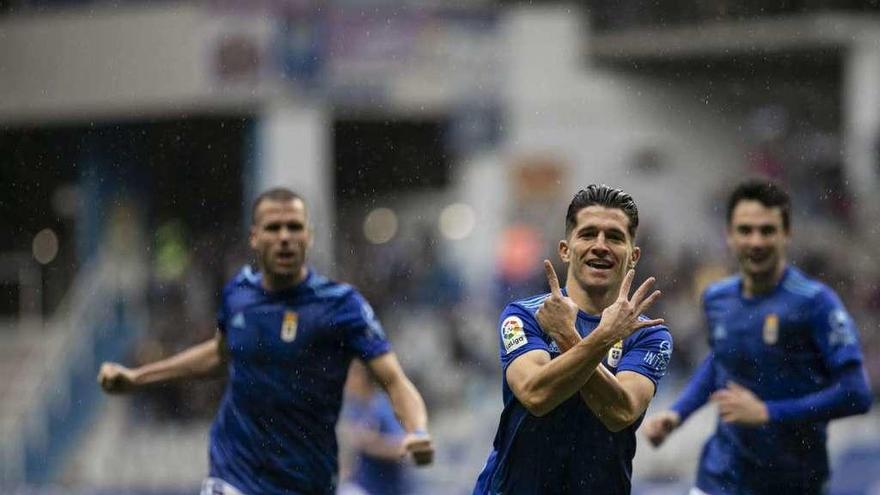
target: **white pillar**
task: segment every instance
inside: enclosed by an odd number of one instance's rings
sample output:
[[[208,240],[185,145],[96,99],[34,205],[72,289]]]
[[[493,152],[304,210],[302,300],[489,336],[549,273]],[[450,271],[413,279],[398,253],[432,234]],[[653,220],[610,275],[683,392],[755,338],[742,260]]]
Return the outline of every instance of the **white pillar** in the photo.
[[[280,101],[267,106],[265,111],[259,115],[255,131],[255,154],[250,175],[250,184],[245,184],[248,207],[260,192],[273,187],[288,187],[305,198],[314,232],[314,243],[310,252],[309,263],[328,275],[333,275],[333,263],[332,234],[335,228],[330,126],[330,112],[321,106],[307,106],[300,102]]]
[[[872,37],[857,39],[845,55],[843,81],[843,136],[845,144],[844,163],[844,170],[855,204],[855,210],[861,233],[876,239],[880,234],[877,228],[877,221],[880,205],[876,198],[879,185],[878,175],[878,147],[880,135],[880,39]]]

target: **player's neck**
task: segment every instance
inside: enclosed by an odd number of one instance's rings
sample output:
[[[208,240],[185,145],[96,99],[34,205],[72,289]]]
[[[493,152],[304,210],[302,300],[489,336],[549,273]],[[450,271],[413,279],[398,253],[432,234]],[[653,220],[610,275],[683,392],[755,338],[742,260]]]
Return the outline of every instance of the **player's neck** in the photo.
[[[270,292],[275,292],[287,289],[295,286],[302,282],[308,276],[308,270],[304,265],[298,273],[291,275],[272,274],[264,270],[261,284],[264,289]]]
[[[614,302],[617,289],[613,290],[603,289],[587,290],[571,278],[571,282],[566,282],[566,291],[568,295],[583,312],[592,315],[599,316],[605,308],[609,306]]]
[[[782,259],[775,269],[764,274],[743,274],[743,297],[750,298],[769,293],[778,285],[784,273],[786,264]]]

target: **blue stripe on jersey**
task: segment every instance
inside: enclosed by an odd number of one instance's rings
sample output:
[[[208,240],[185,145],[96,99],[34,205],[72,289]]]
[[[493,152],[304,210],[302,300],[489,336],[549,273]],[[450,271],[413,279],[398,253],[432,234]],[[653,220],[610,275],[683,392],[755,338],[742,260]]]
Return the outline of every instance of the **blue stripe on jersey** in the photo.
[[[535,304],[539,305],[542,304],[545,299],[551,294],[546,293],[530,298],[521,300],[514,303],[519,304],[528,307],[534,307]]]

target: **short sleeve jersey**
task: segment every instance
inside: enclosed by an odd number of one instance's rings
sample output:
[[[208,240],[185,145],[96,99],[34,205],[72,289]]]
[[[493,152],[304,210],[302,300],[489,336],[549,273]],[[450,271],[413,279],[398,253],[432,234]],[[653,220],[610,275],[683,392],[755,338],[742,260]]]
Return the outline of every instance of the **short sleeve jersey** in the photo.
[[[861,364],[862,359],[856,326],[837,295],[827,286],[809,278],[790,265],[775,289],[768,294],[752,298],[742,297],[742,280],[740,276],[730,277],[711,286],[704,293],[703,302],[713,359],[714,389],[724,388],[730,380],[748,388],[764,401],[792,399],[820,391],[831,383],[833,375],[844,367]],[[827,422],[771,423],[755,429],[719,422],[717,430],[704,449],[699,473],[709,476],[737,473],[742,476],[752,476],[755,483],[760,483],[760,478],[770,475],[779,480],[825,479],[828,472],[826,441]]]
[[[583,493],[630,494],[632,462],[636,447],[635,432],[642,419],[618,432],[610,432],[583,402],[577,393],[543,417],[531,415],[514,395],[507,382],[506,369],[515,359],[532,350],[546,351],[553,360],[561,354],[554,341],[542,331],[534,315],[548,294],[510,303],[502,313],[498,326],[504,407],[488,461],[477,481],[473,494],[542,493]],[[656,386],[667,371],[673,346],[670,333],[664,325],[642,328],[611,348],[602,362],[611,372],[632,371],[647,377]],[[579,311],[575,325],[581,337],[585,337],[596,328],[601,318]]]
[[[311,271],[303,282],[291,288],[275,292],[266,291],[261,284],[261,275],[246,267],[224,289],[218,316],[218,328],[225,338],[229,359],[227,387],[210,433],[210,456],[211,476],[219,478],[248,494],[330,494],[335,490],[337,467],[337,448],[335,426],[341,406],[343,387],[351,360],[356,357],[366,361],[390,351],[390,345],[369,304],[351,286],[331,281]]]

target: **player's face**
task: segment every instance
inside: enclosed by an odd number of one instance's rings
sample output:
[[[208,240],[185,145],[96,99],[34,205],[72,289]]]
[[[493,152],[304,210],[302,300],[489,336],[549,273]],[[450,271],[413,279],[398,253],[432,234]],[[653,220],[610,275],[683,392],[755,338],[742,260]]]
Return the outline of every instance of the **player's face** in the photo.
[[[779,207],[768,208],[758,201],[752,200],[742,200],[734,207],[727,233],[727,241],[730,248],[736,256],[741,270],[746,277],[767,277],[779,273],[785,260],[786,247],[790,239],[789,233],[784,229],[782,213]]]
[[[263,200],[258,206],[255,216],[255,224],[251,226],[250,244],[257,254],[261,269],[267,276],[282,277],[296,277],[302,275],[305,269],[305,258],[311,242],[311,237],[307,222],[307,217],[304,203],[300,199],[290,201]]]
[[[593,205],[580,210],[576,215],[577,224],[567,239],[559,243],[560,255],[564,262],[569,263],[568,276],[573,277],[586,291],[601,290],[617,290],[629,266],[634,264],[640,256],[640,249],[634,246],[628,231],[629,219],[623,211],[617,208],[609,208]]]

